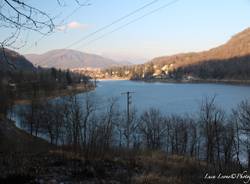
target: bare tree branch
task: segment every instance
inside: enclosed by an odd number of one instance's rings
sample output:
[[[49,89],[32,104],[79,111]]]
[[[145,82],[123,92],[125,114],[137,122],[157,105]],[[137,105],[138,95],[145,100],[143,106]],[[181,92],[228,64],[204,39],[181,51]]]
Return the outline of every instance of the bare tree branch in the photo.
[[[20,39],[23,35],[22,36],[23,31],[30,31],[37,32],[45,36],[53,32],[56,27],[54,23],[55,17],[50,16],[48,13],[33,6],[26,0],[0,0],[0,27],[6,35],[0,40],[0,44],[4,52],[4,47],[7,47],[15,49],[19,49],[24,46],[26,42],[20,44]],[[85,6],[89,5],[89,0],[85,0],[82,2],[79,0],[73,0],[77,5],[81,6]],[[65,5],[65,2],[62,0],[55,0],[61,6]],[[8,60],[5,61],[9,64]]]

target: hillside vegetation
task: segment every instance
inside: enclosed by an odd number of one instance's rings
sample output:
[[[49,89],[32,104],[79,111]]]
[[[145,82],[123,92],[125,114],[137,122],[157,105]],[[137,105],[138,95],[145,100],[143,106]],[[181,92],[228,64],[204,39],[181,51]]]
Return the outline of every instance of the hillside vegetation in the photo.
[[[0,52],[0,72],[7,71],[11,71],[16,70],[21,71],[19,70],[26,71],[34,71],[35,69],[35,68],[32,63],[29,62],[25,57],[14,51],[7,49],[2,49],[1,47]]]
[[[130,67],[123,68],[119,67],[109,69],[104,71],[105,74],[109,76],[114,76],[125,77],[136,80],[150,80],[154,79],[163,80],[182,80],[189,81],[212,80],[220,80],[224,81],[229,80],[249,81],[250,79],[250,28],[249,28],[235,35],[226,43],[218,47],[211,49],[207,51],[201,52],[184,53],[171,56],[166,56],[155,58],[149,62],[144,64]]]
[[[58,70],[54,68],[47,69],[34,67],[32,64],[21,55],[11,50],[5,49],[0,51],[0,117],[5,117],[12,108],[16,102],[27,102],[33,99],[38,97],[49,98],[53,97],[66,95],[70,93],[76,93],[90,90],[94,89],[94,85],[90,80],[90,78],[82,74],[76,74],[69,71]]]
[[[235,35],[226,43],[218,47],[203,52],[193,53],[179,54],[171,56],[165,56],[156,58],[151,61],[153,63],[157,65],[160,65],[173,64],[175,68],[188,66],[186,65],[201,63],[205,61],[212,60],[224,60],[232,58],[238,58],[246,56],[250,54],[250,28],[247,29]]]

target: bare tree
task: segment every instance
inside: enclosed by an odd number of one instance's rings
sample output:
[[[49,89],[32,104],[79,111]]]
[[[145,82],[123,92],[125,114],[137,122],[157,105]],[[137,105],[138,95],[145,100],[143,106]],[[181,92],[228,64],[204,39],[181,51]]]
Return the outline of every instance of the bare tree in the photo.
[[[234,133],[234,138],[233,143],[236,159],[237,164],[240,165],[241,165],[240,159],[241,149],[241,142],[242,144],[241,137],[241,132],[242,134],[241,130],[239,117],[238,110],[233,109],[231,115],[229,117],[228,123],[232,125],[233,125]]]
[[[133,147],[136,147],[137,138],[138,136],[134,135],[137,133],[135,132],[138,126],[138,121],[136,115],[136,111],[135,109],[131,109],[130,113],[130,117],[128,122],[126,112],[122,113],[121,118],[122,119],[118,122],[117,127],[120,135],[120,146],[123,142],[126,144],[126,148],[128,149],[132,146],[131,144],[133,141]],[[124,141],[122,141],[123,139],[124,137]]]
[[[30,5],[24,1],[14,0],[3,0],[1,5],[1,9],[0,16],[1,17],[0,22],[1,27],[6,29],[14,30],[8,37],[1,41],[2,48],[3,47],[8,47],[13,46],[13,45],[17,40],[19,37],[22,29],[30,30],[38,32],[42,34],[46,34],[53,31],[53,30],[55,26],[53,22],[53,18],[51,18],[48,14],[41,10]]]
[[[189,137],[188,130],[188,124],[187,119],[177,115],[173,115],[169,118],[170,120],[170,130],[168,133],[168,135],[170,139],[171,150],[172,154],[178,154],[183,155],[187,154]]]
[[[113,98],[109,100],[109,107],[108,105],[107,110],[103,118],[100,126],[102,127],[103,131],[103,148],[105,149],[109,149],[112,144],[112,140],[114,133],[113,134],[114,128],[114,126],[118,118],[119,114],[119,112],[117,108],[117,99]]]
[[[81,144],[81,130],[82,118],[83,116],[80,103],[78,97],[74,95],[72,95],[66,98],[65,101],[66,105],[65,106],[65,120],[64,124],[67,134],[66,132],[67,142],[68,144],[73,146],[75,152],[78,152]]]
[[[149,149],[155,150],[160,149],[162,148],[164,133],[165,135],[166,130],[164,122],[159,110],[153,109],[148,110],[150,111],[146,111],[142,114],[139,127],[141,133],[143,137],[146,142],[146,147]]]
[[[222,141],[221,139],[222,147],[222,148],[224,160],[224,164],[227,165],[232,163],[233,157],[234,146],[235,132],[234,125],[232,124],[228,124],[223,127],[222,136]]]
[[[19,110],[19,115],[21,116],[23,124],[24,127],[28,129],[31,135],[33,135],[38,136],[39,130],[41,126],[41,121],[42,121],[41,117],[43,112],[43,106],[41,101],[37,98],[32,98],[29,105],[27,106],[25,106]]]
[[[82,118],[83,118],[81,128],[81,136],[83,147],[86,148],[87,142],[87,134],[89,122],[90,118],[95,111],[96,109],[93,99],[87,92],[84,99],[83,109],[83,113]]]
[[[221,149],[221,145],[220,147],[222,125],[224,121],[224,112],[216,106],[215,101],[215,95],[213,98],[209,99],[210,98],[205,98],[201,106],[200,117],[200,122],[202,127],[202,131],[204,136],[205,141],[206,157],[207,162],[211,163],[215,163],[215,158],[220,166],[221,163]]]
[[[65,119],[64,116],[64,106],[63,102],[57,102],[49,101],[51,102],[44,103],[43,110],[40,114],[40,118],[42,121],[40,126],[42,127],[42,128],[48,135],[52,144],[58,145],[59,141],[62,142],[63,138],[63,127]]]
[[[243,141],[245,145],[247,153],[248,167],[249,169],[250,167],[250,105],[249,101],[246,100],[241,103],[238,108],[238,114],[239,120],[241,124],[241,130],[242,130],[245,137]]]
[[[197,126],[197,122],[193,119],[189,117],[187,117],[186,120],[188,125],[186,126],[188,126],[189,142],[189,152],[191,157],[196,157],[197,159],[199,155],[198,154],[199,146],[198,142],[199,144],[199,134]]]

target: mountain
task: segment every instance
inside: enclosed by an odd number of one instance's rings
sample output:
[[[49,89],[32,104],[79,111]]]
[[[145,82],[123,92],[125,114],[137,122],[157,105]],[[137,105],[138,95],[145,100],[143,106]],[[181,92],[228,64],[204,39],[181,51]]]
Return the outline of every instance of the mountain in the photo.
[[[14,70],[27,70],[32,71],[30,70],[35,70],[35,68],[32,63],[29,62],[25,57],[14,51],[5,48],[4,50],[2,49],[0,49],[0,71],[4,71],[16,69]]]
[[[229,41],[222,45],[206,51],[201,52],[197,52],[183,53],[170,56],[164,56],[155,58],[148,62],[144,64],[137,65],[131,66],[124,71],[121,71],[124,69],[120,68],[116,70],[105,71],[112,77],[113,75],[121,77],[129,78],[133,80],[170,80],[168,81],[177,80],[182,80],[186,81],[188,80],[197,81],[207,80],[214,81],[214,80],[229,81],[227,82],[233,81],[242,82],[243,80],[250,83],[250,28],[249,28],[233,36]]]
[[[171,56],[166,56],[155,58],[154,59],[150,61],[156,65],[161,65],[159,66],[165,65],[172,64],[174,68],[182,67],[193,64],[201,63],[210,60],[224,60],[236,57],[243,57],[247,55],[250,55],[250,28],[247,29],[235,35],[226,43],[220,46],[207,51],[194,53],[196,52],[189,53],[179,54]]]
[[[25,55],[26,58],[31,61],[34,65],[43,67],[47,67],[51,68],[51,67],[63,69],[85,68],[107,68],[113,66],[118,66],[122,65],[112,60],[98,55],[85,53],[79,51],[67,49],[59,49],[57,50],[53,50],[40,55],[36,54],[29,54]]]
[[[213,80],[232,81],[250,81],[250,28],[249,28],[233,36],[229,41],[222,45],[218,47],[211,49],[207,51],[200,52],[184,53],[171,56],[166,56],[155,58],[146,64],[142,66],[143,70],[147,72],[140,76],[137,75],[133,78],[140,79],[147,79],[158,78],[162,79],[195,80],[208,80],[215,81]]]

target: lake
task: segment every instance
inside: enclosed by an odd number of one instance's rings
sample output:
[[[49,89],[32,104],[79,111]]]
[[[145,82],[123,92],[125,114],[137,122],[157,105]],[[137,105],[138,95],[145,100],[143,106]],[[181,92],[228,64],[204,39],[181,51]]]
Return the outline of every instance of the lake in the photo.
[[[230,113],[232,108],[236,108],[239,103],[243,100],[250,99],[250,86],[237,85],[217,84],[207,83],[209,84],[187,83],[162,83],[154,82],[156,83],[139,82],[123,80],[104,80],[98,82],[97,87],[94,91],[88,92],[96,99],[98,109],[103,110],[107,107],[111,98],[117,98],[117,103],[120,110],[122,111],[126,110],[127,100],[127,96],[121,94],[128,91],[135,92],[131,94],[132,96],[132,102],[131,106],[140,114],[144,111],[153,108],[159,109],[164,114],[177,114],[181,115],[186,114],[191,114],[196,115],[204,98],[216,96],[215,103],[229,113]],[[16,121],[17,124],[20,128],[20,122],[16,113],[11,115],[12,119]],[[76,95],[83,101],[86,96],[86,92]],[[19,105],[15,107],[15,113],[17,110],[24,105]]]
[[[96,99],[100,102],[100,106],[104,108],[110,98],[117,98],[119,107],[120,109],[125,110],[127,101],[126,95],[122,95],[121,93],[129,91],[134,92],[132,95],[132,106],[136,108],[139,113],[152,107],[160,110],[161,112],[171,114],[177,114],[194,113],[198,111],[202,100],[206,97],[212,97],[216,94],[216,104],[223,108],[226,112],[230,112],[232,108],[235,108],[242,100],[249,99],[250,101],[250,86],[237,85],[219,84],[214,84],[210,83],[206,84],[182,83],[152,83],[140,82],[121,80],[104,80],[98,82],[98,86],[95,90],[91,92],[91,95],[94,95]],[[86,94],[79,94],[78,97],[84,97]]]

